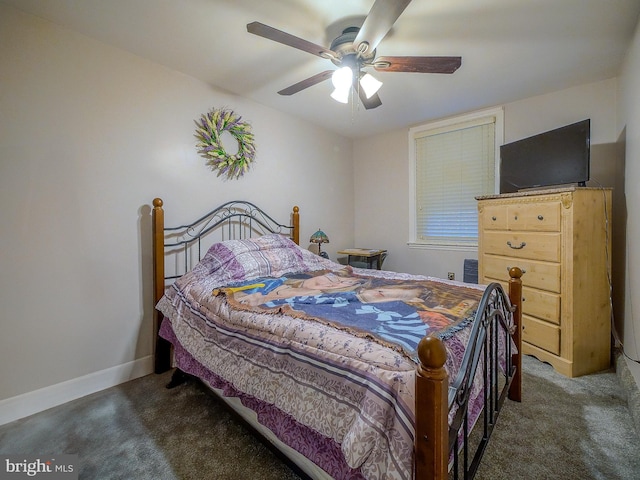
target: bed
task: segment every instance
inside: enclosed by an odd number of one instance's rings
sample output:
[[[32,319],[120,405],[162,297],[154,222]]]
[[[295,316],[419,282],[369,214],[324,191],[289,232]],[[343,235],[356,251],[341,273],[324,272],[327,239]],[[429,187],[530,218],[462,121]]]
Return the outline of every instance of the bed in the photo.
[[[281,224],[251,202],[228,201],[192,223],[167,229],[164,224],[163,200],[155,198],[152,213],[156,334],[155,367],[157,374],[176,367],[170,386],[177,386],[185,373],[196,377],[213,390],[309,478],[378,479],[416,479],[473,478],[505,400],[521,401],[520,321],[521,269],[511,266],[508,296],[499,283],[486,286],[464,284],[423,276],[354,268],[328,260],[300,247],[300,208],[294,207],[289,220]]]

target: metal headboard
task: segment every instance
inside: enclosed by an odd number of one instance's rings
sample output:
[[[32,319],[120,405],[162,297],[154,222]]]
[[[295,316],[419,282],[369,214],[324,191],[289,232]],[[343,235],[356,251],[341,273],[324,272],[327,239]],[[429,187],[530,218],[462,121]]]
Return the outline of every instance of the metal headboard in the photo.
[[[278,233],[290,236],[295,243],[299,245],[299,207],[293,206],[290,225],[278,222],[260,208],[250,202],[237,200],[224,203],[191,223],[175,227],[164,227],[164,219],[163,200],[157,197],[153,201],[152,220],[153,242],[153,277],[154,305],[160,300],[164,293],[166,282],[178,278],[201,259],[203,251],[216,241],[254,237],[268,233]],[[162,319],[160,312],[156,311],[156,352],[155,369],[157,373],[167,370],[170,366],[170,345],[157,335]],[[172,274],[165,275],[165,262],[168,255],[173,255],[176,259]],[[218,232],[221,236],[209,238],[213,232]],[[180,256],[183,263],[179,263]]]
[[[165,281],[178,278],[189,270],[193,263],[201,260],[204,245],[208,249],[207,238],[210,233],[216,231],[218,235],[211,243],[224,240],[250,238],[270,233],[277,233],[289,236],[298,244],[298,240],[293,236],[296,229],[294,223],[287,225],[278,222],[260,208],[251,202],[235,200],[223,204],[189,224],[172,227],[164,227],[164,234],[165,238],[164,249],[165,254],[181,252],[183,256],[183,265],[174,275],[164,275]]]

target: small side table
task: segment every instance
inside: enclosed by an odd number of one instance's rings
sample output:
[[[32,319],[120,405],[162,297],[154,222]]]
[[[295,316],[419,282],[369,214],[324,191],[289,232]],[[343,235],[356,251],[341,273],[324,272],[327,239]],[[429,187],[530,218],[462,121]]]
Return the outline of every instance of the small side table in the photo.
[[[386,256],[387,250],[383,249],[372,249],[355,248],[351,249],[347,249],[336,252],[342,255],[347,255],[348,257],[347,263],[350,264],[351,262],[351,257],[360,257],[365,258],[369,269],[372,269],[375,261],[376,269],[380,270],[382,265],[383,258]]]

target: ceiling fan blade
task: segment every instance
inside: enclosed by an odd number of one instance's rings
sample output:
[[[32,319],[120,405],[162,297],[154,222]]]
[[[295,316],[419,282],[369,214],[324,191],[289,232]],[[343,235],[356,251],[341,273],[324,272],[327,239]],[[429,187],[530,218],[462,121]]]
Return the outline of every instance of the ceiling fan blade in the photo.
[[[298,49],[318,56],[322,58],[337,58],[337,54],[329,49],[321,46],[274,28],[256,21],[247,24],[247,31],[251,33]]]
[[[331,77],[334,71],[332,70],[327,70],[301,81],[282,90],[277,93],[283,95],[291,95],[323,81]]]
[[[461,57],[447,57],[443,56],[427,57],[405,56],[386,56],[376,58],[372,65],[377,71],[384,72],[404,72],[427,73],[441,73],[450,74],[455,72],[461,66]]]
[[[382,103],[377,93],[373,94],[370,98],[367,98],[365,93],[362,88],[353,87],[358,90],[359,97],[362,104],[367,110],[379,107]]]
[[[359,51],[359,46],[362,42],[366,42],[368,46],[366,51],[372,52],[392,27],[395,22],[411,1],[412,0],[376,0],[365,20],[354,41],[355,48]]]

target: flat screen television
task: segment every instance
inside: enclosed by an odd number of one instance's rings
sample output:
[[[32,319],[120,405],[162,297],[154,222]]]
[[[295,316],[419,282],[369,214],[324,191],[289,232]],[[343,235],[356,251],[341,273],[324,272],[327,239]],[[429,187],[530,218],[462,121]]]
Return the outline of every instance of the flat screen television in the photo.
[[[590,119],[582,121],[501,146],[500,151],[501,162],[500,169],[500,193],[509,193],[527,189],[570,184],[576,184],[584,186],[590,177]]]

